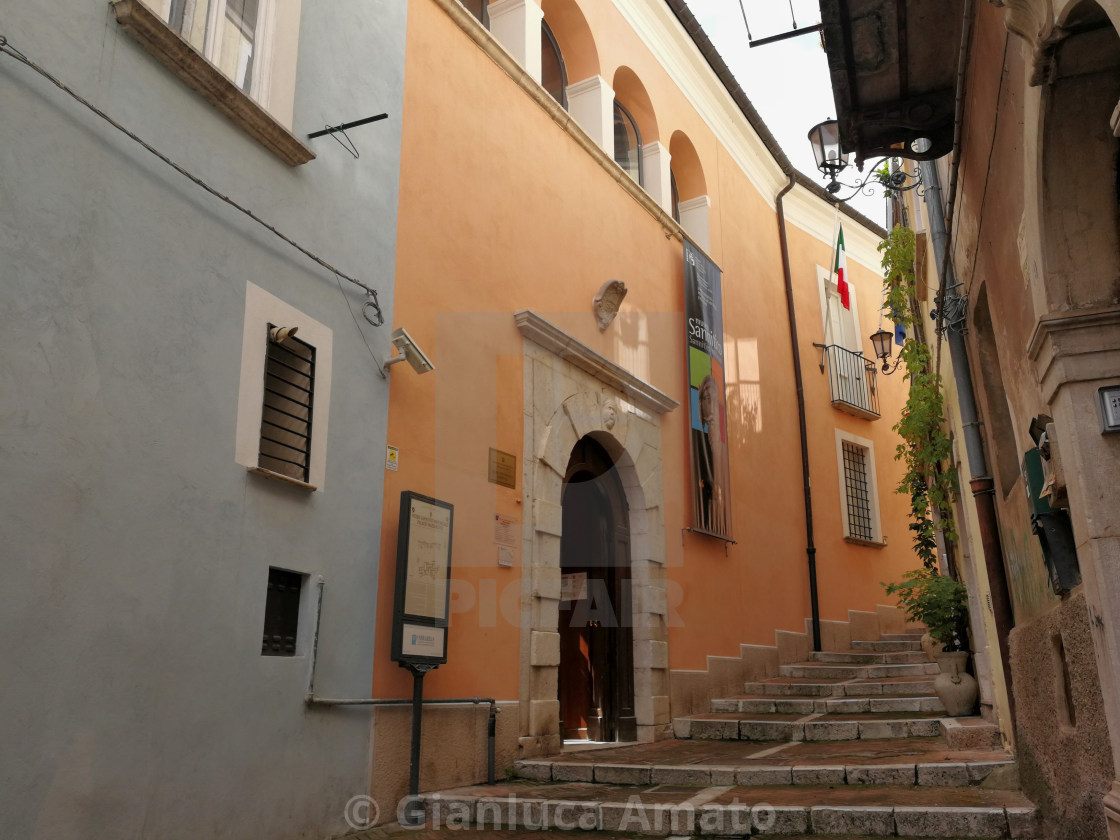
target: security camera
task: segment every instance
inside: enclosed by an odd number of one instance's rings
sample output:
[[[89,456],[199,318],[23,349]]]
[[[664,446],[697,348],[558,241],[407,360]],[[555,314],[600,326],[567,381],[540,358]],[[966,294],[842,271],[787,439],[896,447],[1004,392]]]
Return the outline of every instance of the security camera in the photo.
[[[387,373],[390,366],[401,361],[407,361],[417,373],[422,374],[435,370],[433,364],[415,342],[403,327],[395,329],[391,336],[391,343],[398,350],[398,355],[386,359],[382,367],[383,376]]]

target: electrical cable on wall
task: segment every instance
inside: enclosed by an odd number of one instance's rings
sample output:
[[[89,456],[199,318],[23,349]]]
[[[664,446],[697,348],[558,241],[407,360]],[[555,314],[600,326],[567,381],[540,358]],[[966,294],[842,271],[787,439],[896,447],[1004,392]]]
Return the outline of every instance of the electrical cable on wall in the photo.
[[[53,84],[72,98],[179,173],[213,196],[236,209],[338,277],[346,280],[364,290],[366,294],[366,300],[363,306],[363,315],[368,322],[375,326],[381,326],[385,321],[380,307],[376,290],[339,270],[283,233],[248,209],[212,187],[158,150],[88,101],[13,46],[5,36],[0,35],[0,54],[8,55],[28,67]]]

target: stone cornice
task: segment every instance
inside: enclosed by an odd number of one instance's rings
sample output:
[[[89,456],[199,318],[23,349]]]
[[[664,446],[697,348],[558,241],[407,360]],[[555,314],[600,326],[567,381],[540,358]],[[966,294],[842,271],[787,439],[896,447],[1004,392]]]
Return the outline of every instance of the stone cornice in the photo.
[[[521,310],[514,315],[517,327],[523,336],[572,364],[607,385],[622,393],[635,406],[655,414],[664,414],[678,407],[678,402],[656,388],[600,354],[574,337],[530,310]]]
[[[1115,379],[1120,373],[1120,306],[1098,309],[1052,313],[1040,318],[1026,352],[1034,364],[1044,400],[1050,402],[1062,385],[1073,382]]]
[[[834,233],[835,207],[822,201],[809,190],[798,184],[784,198],[787,221],[803,230],[810,235],[831,247],[835,246]],[[877,273],[882,271],[882,262],[878,247],[882,239],[872,230],[845,217],[841,221],[845,222],[845,250],[848,258]]]

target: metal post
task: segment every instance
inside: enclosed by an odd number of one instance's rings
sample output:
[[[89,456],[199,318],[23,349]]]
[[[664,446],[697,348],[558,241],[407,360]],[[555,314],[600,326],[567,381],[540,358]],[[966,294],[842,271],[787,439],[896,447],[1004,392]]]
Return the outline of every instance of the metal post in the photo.
[[[423,692],[423,679],[425,671],[415,668],[410,668],[414,676],[413,687],[411,740],[409,789],[409,797],[418,797],[419,785],[421,739]]]
[[[496,728],[496,705],[492,701],[489,709],[488,726],[487,783],[491,785],[495,784],[495,750]]]

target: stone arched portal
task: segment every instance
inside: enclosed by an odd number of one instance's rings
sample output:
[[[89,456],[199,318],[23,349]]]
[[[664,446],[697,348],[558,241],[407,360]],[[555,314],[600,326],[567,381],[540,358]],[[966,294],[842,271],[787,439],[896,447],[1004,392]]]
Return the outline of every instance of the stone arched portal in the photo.
[[[524,337],[525,444],[523,478],[527,511],[523,530],[522,622],[519,739],[522,757],[558,752],[562,745],[559,727],[558,672],[560,657],[559,614],[563,486],[571,453],[580,439],[590,435],[610,454],[625,492],[629,521],[633,615],[634,708],[638,741],[650,741],[669,736],[669,697],[660,415],[678,406],[675,401],[532,312],[522,311],[514,317]]]

